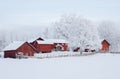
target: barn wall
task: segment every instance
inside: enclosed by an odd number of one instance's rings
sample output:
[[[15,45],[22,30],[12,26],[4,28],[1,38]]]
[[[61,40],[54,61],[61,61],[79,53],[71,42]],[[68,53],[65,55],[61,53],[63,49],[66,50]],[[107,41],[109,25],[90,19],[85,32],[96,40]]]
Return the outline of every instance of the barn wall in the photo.
[[[64,46],[63,44],[64,50],[65,51],[69,50],[68,49],[68,45],[66,43]]]
[[[102,49],[100,50],[105,51],[109,51],[109,44],[107,42],[103,41],[102,44]]]
[[[8,51],[4,51],[4,58],[16,58],[16,55],[17,51],[15,50],[10,50]]]
[[[33,45],[36,49],[38,44],[38,43],[35,41],[30,44]]]
[[[37,49],[39,52],[46,53],[52,52],[53,48],[53,45],[51,44],[38,44],[37,47]]]
[[[34,56],[34,52],[35,52],[28,43],[25,43],[17,49],[17,52],[22,52],[24,56],[25,55],[30,56]]]

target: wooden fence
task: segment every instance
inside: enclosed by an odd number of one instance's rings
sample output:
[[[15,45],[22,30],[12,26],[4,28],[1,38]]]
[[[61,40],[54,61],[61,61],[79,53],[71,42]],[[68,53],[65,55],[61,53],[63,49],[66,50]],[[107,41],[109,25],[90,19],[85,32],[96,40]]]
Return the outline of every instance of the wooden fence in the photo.
[[[55,52],[51,53],[45,53],[35,54],[35,58],[43,59],[44,58],[50,58],[63,57],[69,57],[80,56],[84,56],[93,55],[97,53],[95,52]]]

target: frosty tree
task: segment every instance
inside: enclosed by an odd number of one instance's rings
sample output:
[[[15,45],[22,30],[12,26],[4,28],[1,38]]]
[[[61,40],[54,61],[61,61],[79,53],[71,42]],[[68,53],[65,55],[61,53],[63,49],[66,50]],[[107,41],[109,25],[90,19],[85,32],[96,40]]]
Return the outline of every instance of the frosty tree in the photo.
[[[62,38],[67,40],[71,43],[68,44],[70,44],[70,48],[73,48],[80,47],[80,49],[85,50],[83,49],[90,47],[88,48],[93,49],[98,50],[96,49],[100,48],[101,44],[100,42],[101,42],[99,38],[97,27],[89,20],[86,19],[79,16],[73,15],[66,15],[62,16],[60,20],[54,24],[55,28],[55,38]]]
[[[5,32],[1,31],[0,38],[0,51],[2,51],[2,50],[5,46],[6,45]]]

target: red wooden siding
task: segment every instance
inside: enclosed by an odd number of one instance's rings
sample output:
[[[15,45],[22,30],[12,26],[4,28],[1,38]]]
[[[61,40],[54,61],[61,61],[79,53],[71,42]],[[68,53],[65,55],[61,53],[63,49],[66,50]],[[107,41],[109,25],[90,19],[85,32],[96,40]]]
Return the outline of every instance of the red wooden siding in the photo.
[[[110,44],[105,40],[102,41],[102,46],[101,51],[109,51],[109,48]]]
[[[28,44],[30,43],[25,42],[25,43],[18,48],[19,49],[13,50],[8,50],[4,51],[4,57],[7,58],[7,57],[12,58],[16,58],[16,54],[20,53],[19,52],[23,53],[23,55],[32,56],[34,56],[35,50]]]
[[[16,55],[17,51],[15,50],[10,50],[8,51],[4,51],[4,58],[10,57],[11,58],[16,58]]]
[[[30,56],[34,56],[35,51],[34,50],[27,42],[25,43],[17,49],[17,52],[22,52],[24,56],[25,55]]]
[[[64,50],[59,50],[62,51],[67,51],[68,49],[68,44],[64,43],[60,43],[48,44],[38,44],[37,41],[33,41],[35,42],[31,43],[37,50],[38,52],[47,53],[51,53],[49,52],[55,51],[56,46],[59,45],[64,48],[62,49]]]
[[[52,44],[38,44],[37,46],[37,50],[40,52],[45,53],[52,52],[53,46]]]

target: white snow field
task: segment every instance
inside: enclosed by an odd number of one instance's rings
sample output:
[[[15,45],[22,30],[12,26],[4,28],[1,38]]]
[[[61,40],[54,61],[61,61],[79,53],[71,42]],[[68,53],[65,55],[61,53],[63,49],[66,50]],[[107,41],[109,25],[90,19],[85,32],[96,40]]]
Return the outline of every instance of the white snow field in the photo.
[[[8,58],[4,59],[5,58],[0,58],[0,79],[120,79],[120,54],[102,54],[98,53],[100,54],[89,55],[91,56],[85,56],[69,57],[53,58],[37,59],[33,58],[25,59],[12,59]]]

